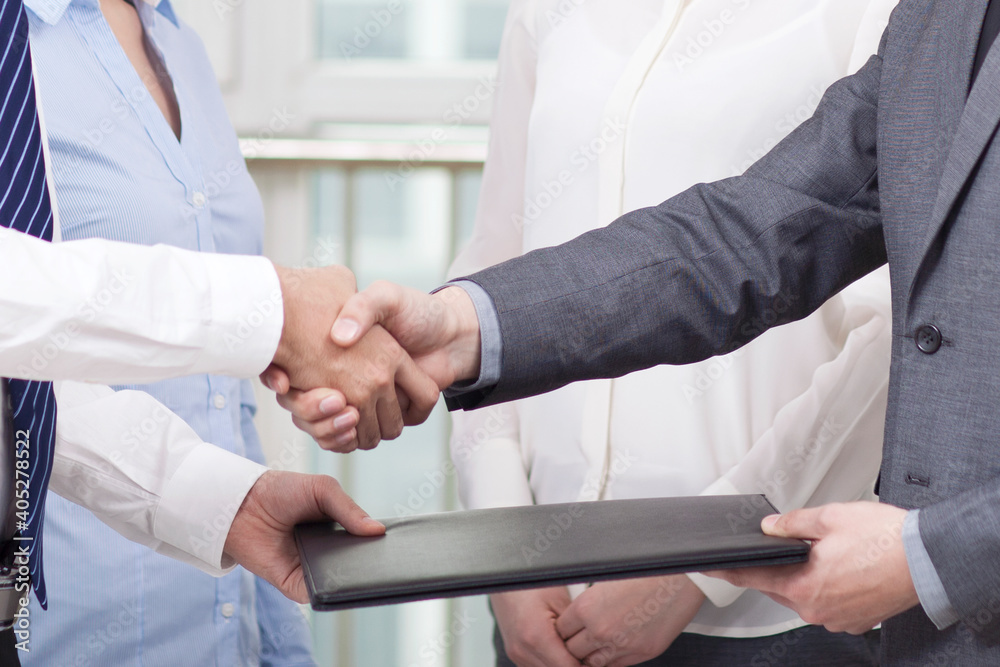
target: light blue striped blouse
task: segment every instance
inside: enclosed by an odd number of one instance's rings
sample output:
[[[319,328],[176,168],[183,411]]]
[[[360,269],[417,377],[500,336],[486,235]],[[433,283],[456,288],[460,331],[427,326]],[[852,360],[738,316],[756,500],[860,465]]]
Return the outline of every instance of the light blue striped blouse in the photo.
[[[38,81],[49,138],[63,238],[99,237],[141,244],[163,243],[208,252],[255,254],[261,252],[263,211],[259,195],[247,172],[214,75],[199,37],[176,19],[168,0],[157,5],[135,2],[148,33],[172,77],[181,113],[182,137],[178,140],[114,37],[95,0],[26,0]],[[65,665],[161,666],[184,665],[313,665],[308,629],[301,611],[272,587],[240,569],[218,580],[121,538],[85,510],[51,494],[47,503],[45,569],[49,592],[49,611],[32,604],[31,653],[21,656],[27,667]],[[256,408],[250,384],[226,377],[195,376],[141,387],[187,421],[203,439],[252,459],[264,459],[251,419]],[[124,447],[142,445],[134,439]]]

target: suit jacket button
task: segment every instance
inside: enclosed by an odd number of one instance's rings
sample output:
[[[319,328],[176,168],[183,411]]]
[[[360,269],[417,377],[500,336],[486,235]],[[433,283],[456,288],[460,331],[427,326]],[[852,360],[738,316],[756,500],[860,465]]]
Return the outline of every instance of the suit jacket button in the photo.
[[[925,325],[918,330],[915,338],[918,349],[922,352],[929,355],[935,354],[941,348],[942,342],[942,335],[940,331],[936,326],[930,325]]]

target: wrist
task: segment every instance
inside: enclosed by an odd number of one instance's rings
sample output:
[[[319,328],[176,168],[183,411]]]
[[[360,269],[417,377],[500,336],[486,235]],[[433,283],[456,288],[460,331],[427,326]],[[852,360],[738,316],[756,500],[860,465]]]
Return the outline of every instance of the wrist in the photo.
[[[273,359],[274,364],[283,367],[288,360],[292,351],[287,335],[290,329],[291,308],[293,299],[291,293],[294,271],[274,263],[274,268],[277,275],[282,298],[283,320],[281,335]]]
[[[234,516],[225,541],[223,550],[224,554],[238,561],[243,555],[240,551],[240,547],[246,540],[246,533],[254,533],[254,527],[260,514],[259,494],[272,480],[274,471],[266,470],[254,482],[244,497],[239,508]]]
[[[454,383],[477,379],[480,372],[482,347],[479,322],[474,303],[466,291],[459,286],[445,288],[432,296],[442,304],[446,314],[449,346],[449,357]]]

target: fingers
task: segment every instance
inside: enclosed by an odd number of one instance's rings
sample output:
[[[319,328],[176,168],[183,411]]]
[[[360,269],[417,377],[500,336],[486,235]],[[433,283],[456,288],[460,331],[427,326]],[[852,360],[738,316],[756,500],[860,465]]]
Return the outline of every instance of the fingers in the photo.
[[[331,477],[316,475],[314,485],[314,492],[318,506],[326,516],[336,521],[352,534],[360,536],[377,536],[385,533],[385,525],[373,519],[347,494],[336,480]]]
[[[341,453],[347,453],[357,448],[357,434],[356,427],[361,419],[357,409],[346,405],[346,398],[338,391],[327,389],[317,389],[307,392],[291,389],[287,394],[276,397],[280,406],[292,413],[292,420],[296,427],[308,434],[324,449]]]
[[[261,383],[269,389],[279,395],[282,395],[288,392],[290,388],[290,379],[285,371],[275,364],[271,364],[260,376]]]
[[[356,294],[345,303],[332,328],[331,336],[335,343],[348,348],[362,338],[375,324],[384,322],[388,315],[398,311],[401,295],[400,289],[391,283],[380,281],[375,283],[363,292]]]
[[[386,440],[392,440],[396,438],[401,434],[404,427],[404,422],[398,399],[393,388],[389,394],[379,399],[376,404],[376,409],[381,439]]]
[[[380,416],[376,405],[376,409],[364,409],[359,412],[359,419],[356,430],[357,449],[370,450],[376,448],[381,441],[381,437],[382,429],[380,425]]]
[[[524,628],[520,635],[510,642],[505,641],[505,649],[510,659],[520,667],[579,667],[580,663],[570,652],[552,628],[551,621],[544,618],[538,618],[532,628]]]
[[[766,594],[783,592],[793,578],[802,571],[805,565],[790,565],[766,567],[754,567],[708,572],[706,574],[713,577],[720,578],[739,588],[746,588],[758,590]]]
[[[586,624],[579,612],[579,605],[570,604],[559,616],[556,621],[556,631],[563,640],[567,640],[583,630]]]
[[[400,402],[403,413],[403,421],[406,426],[411,426],[423,423],[430,415],[438,401],[440,390],[437,384],[427,375],[407,356],[401,362],[396,375],[397,392],[400,396]]]
[[[341,392],[330,389],[316,389],[309,391],[291,390],[284,394],[277,397],[277,403],[297,417],[306,422],[318,422],[340,414],[347,409],[347,400]]]

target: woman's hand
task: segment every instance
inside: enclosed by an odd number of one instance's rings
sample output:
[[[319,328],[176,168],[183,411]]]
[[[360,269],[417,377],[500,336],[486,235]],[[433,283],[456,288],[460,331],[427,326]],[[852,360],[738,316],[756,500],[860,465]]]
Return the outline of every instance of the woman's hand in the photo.
[[[579,667],[580,662],[570,654],[555,628],[556,618],[572,603],[568,589],[564,587],[556,587],[490,595],[490,600],[507,656],[519,667]]]
[[[588,667],[624,667],[648,661],[662,654],[690,622],[705,599],[703,593],[684,574],[661,577],[598,583],[587,589],[558,617],[556,629],[572,655]]]

